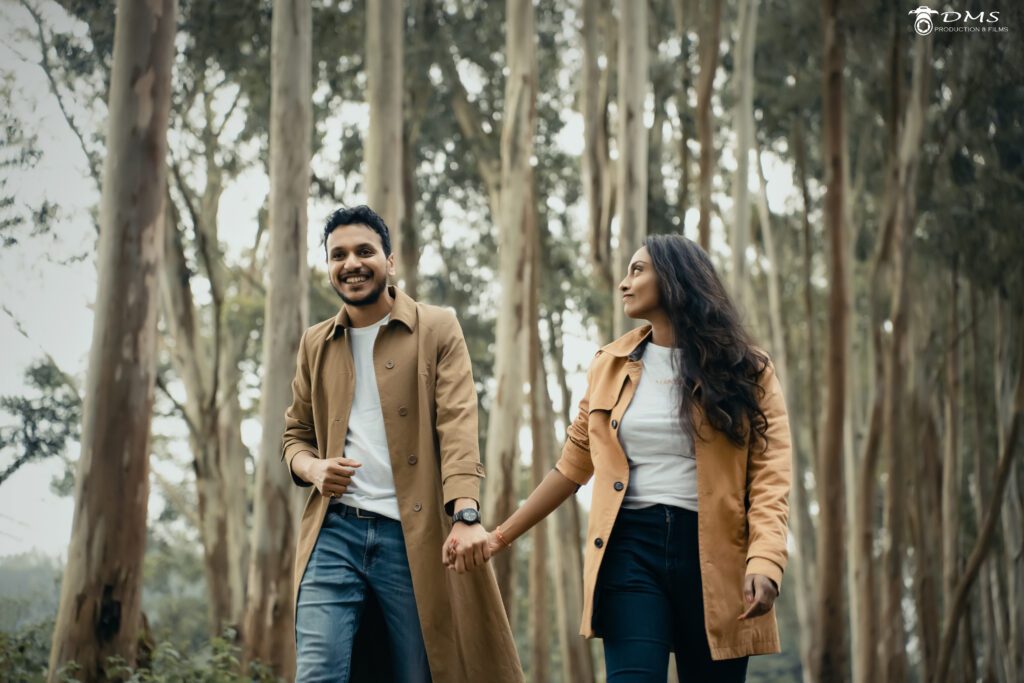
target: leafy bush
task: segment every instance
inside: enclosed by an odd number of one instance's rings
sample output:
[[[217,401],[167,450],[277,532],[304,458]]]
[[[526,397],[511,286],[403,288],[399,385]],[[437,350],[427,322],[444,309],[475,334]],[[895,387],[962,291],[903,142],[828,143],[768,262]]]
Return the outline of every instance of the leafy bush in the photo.
[[[251,662],[246,669],[242,664],[240,649],[234,642],[235,633],[229,630],[222,637],[214,638],[205,646],[191,653],[183,653],[167,641],[152,647],[140,642],[139,663],[132,667],[119,656],[107,659],[107,679],[127,683],[271,683],[279,680],[269,669],[258,662]],[[45,682],[53,623],[43,622],[17,633],[0,633],[0,668],[5,680],[21,683]],[[61,668],[59,678],[63,683],[77,683],[80,666],[72,663]]]

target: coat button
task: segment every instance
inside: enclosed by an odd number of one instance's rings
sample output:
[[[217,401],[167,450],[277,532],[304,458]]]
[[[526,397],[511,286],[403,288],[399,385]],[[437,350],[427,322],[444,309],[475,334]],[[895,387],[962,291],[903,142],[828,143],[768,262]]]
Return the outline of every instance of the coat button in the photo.
[[[418,461],[418,457],[414,454],[408,456],[408,463],[411,465],[415,465]]]
[[[618,427],[618,421],[614,419],[611,422],[611,427],[614,429]]]
[[[624,484],[620,481],[616,481],[613,486],[616,491],[622,491],[624,488]]]
[[[385,363],[385,367],[389,369],[392,369],[395,365],[394,361],[392,360],[387,360]]]
[[[596,538],[594,542],[594,545],[598,548],[602,548],[604,544],[603,540],[600,538]]]
[[[418,502],[416,503],[415,503],[413,507],[414,511],[418,512],[422,510],[422,505]]]
[[[401,406],[398,411],[399,415],[404,417],[408,414],[408,410],[405,406]]]

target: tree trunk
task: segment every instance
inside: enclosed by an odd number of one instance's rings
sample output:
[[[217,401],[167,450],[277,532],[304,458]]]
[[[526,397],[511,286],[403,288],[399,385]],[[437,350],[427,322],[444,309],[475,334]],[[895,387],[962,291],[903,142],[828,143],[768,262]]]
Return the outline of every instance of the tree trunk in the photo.
[[[203,317],[197,313],[190,284],[191,274],[186,261],[177,211],[169,201],[166,216],[164,263],[162,269],[162,315],[170,333],[165,340],[171,355],[172,365],[184,384],[186,397],[180,411],[189,429],[189,443],[196,480],[198,529],[203,549],[203,565],[207,591],[207,624],[210,635],[219,636],[226,627],[240,628],[243,619],[248,548],[247,523],[246,449],[240,435],[241,411],[237,388],[242,375],[238,363],[244,352],[246,335],[234,330],[222,314],[221,298],[224,285],[218,257],[201,259],[209,269],[211,288],[216,286],[211,314],[213,331],[209,338],[201,336],[198,324]],[[207,222],[216,220],[216,202],[209,197],[221,195],[217,181],[212,179],[204,193],[205,215],[193,212],[194,226],[201,246],[215,240],[216,228]]]
[[[689,145],[690,133],[686,121],[686,115],[689,110],[688,96],[691,84],[691,73],[689,67],[690,42],[687,32],[687,23],[686,0],[673,0],[672,7],[676,33],[681,41],[678,73],[680,74],[680,81],[675,100],[676,115],[679,135],[678,146],[679,153],[680,179],[676,205],[680,223],[679,232],[684,233],[686,211],[689,207],[690,167],[691,163]]]
[[[383,218],[389,229],[399,280],[403,277],[407,268],[416,269],[415,263],[403,263],[398,257],[405,254],[402,248],[404,210],[402,189],[403,183],[403,95],[405,91],[403,80],[403,31],[405,16],[402,0],[369,0],[366,4],[366,38],[365,53],[369,123],[366,142],[366,185],[368,204]]]
[[[951,292],[948,323],[948,356],[944,360],[946,372],[945,419],[945,433],[942,474],[942,561],[943,593],[948,601],[953,595],[959,574],[959,556],[960,520],[959,489],[960,461],[958,449],[958,431],[959,413],[958,398],[960,389],[959,374],[959,348],[958,335],[959,319],[957,311],[958,289],[958,270],[954,256],[954,264],[951,277]],[[954,653],[955,659],[963,655],[959,651]]]
[[[981,386],[981,350],[979,318],[980,314],[975,287],[969,283],[969,300],[971,355],[971,403],[974,407],[972,424],[973,484],[971,491],[976,525],[980,527],[984,514],[984,503],[987,492],[983,488],[990,475],[983,454],[984,432],[982,419],[987,406]],[[986,563],[980,574],[978,599],[980,604],[979,622],[983,649],[980,655],[980,677],[984,683],[993,683],[998,680],[996,672],[996,630],[991,588],[990,563]]]
[[[262,430],[259,461],[257,466],[247,613],[245,618],[246,658],[260,660],[278,675],[290,679],[294,674],[294,606],[293,567],[296,538],[293,498],[294,485],[287,467],[281,463],[281,440],[284,429],[284,414],[290,402],[298,346],[307,320],[308,269],[306,264],[307,192],[309,186],[312,124],[311,57],[312,12],[310,1],[274,0],[272,32],[270,144],[269,277],[266,296],[262,362],[263,380],[260,407]]]
[[[820,405],[817,372],[818,368],[816,334],[817,325],[813,305],[813,287],[811,283],[813,249],[810,218],[811,203],[807,180],[807,171],[806,156],[802,126],[798,118],[793,128],[793,141],[796,170],[802,198],[801,212],[803,257],[802,262],[803,285],[802,289],[806,324],[806,352],[808,360],[807,383],[807,405],[815,409]],[[815,411],[808,420],[812,453],[819,454],[818,417]],[[811,466],[816,472],[816,464],[812,458]]]
[[[648,3],[619,0],[618,89],[618,154],[617,173],[618,219],[619,229],[612,276],[614,286],[618,284],[616,278],[624,277],[631,256],[641,245],[647,234],[647,170],[648,136],[643,120],[644,105],[648,87]],[[632,323],[626,320],[616,290],[613,290],[614,330],[613,336],[618,337],[631,327]]]
[[[578,634],[578,619],[582,612],[583,578],[583,566],[581,550],[581,522],[578,502],[574,498],[563,503],[548,519],[548,545],[558,551],[552,553],[552,569],[559,650],[562,662],[562,681],[589,683],[595,680],[591,640],[580,638]],[[554,322],[550,309],[547,316],[552,357],[562,397],[559,415],[566,426],[570,423],[569,410],[570,396],[565,376],[564,357],[560,341],[561,330]],[[548,391],[546,372],[542,363],[538,386],[545,392],[542,407],[546,412],[543,418],[543,425],[555,425],[556,419]],[[553,431],[547,467],[553,467],[558,456],[560,439]]]
[[[1024,671],[1024,647],[1021,643],[1024,603],[1024,515],[1018,478],[1020,466],[1018,460],[1013,464],[1007,485],[1006,498],[1001,513],[1006,581],[1004,599],[996,601],[996,605],[1005,605],[1005,625],[1000,642],[1004,643],[1004,668],[1007,681],[1018,681]],[[996,324],[995,370],[996,374],[995,389],[997,424],[1001,426],[1011,419],[1013,387],[1011,354],[1018,350],[1010,340],[1020,340],[1022,320],[1019,311],[1011,312],[1008,302],[997,295],[994,307]],[[997,431],[1000,452],[1006,447],[1006,434],[1000,427]]]
[[[746,249],[750,241],[749,158],[754,142],[753,92],[754,88],[754,56],[758,10],[758,0],[740,0],[735,54],[736,58],[734,121],[736,140],[736,156],[737,168],[733,188],[734,215],[731,245],[732,255],[732,268],[731,273],[732,295],[745,312],[750,308],[746,297],[747,287]]]
[[[829,336],[827,372],[828,396],[819,465],[819,500],[828,501],[821,509],[818,530],[818,586],[815,639],[812,661],[814,678],[825,683],[848,680],[847,623],[843,591],[843,569],[845,562],[845,525],[843,515],[846,494],[843,476],[843,436],[849,336],[849,313],[847,291],[848,255],[843,192],[845,185],[843,98],[843,53],[841,35],[838,25],[839,0],[823,0],[824,44],[824,85],[823,100],[826,185],[824,220],[829,240],[830,289],[829,296]]]
[[[529,293],[527,305],[528,328],[528,374],[530,381],[530,413],[532,444],[531,475],[532,488],[539,485],[547,473],[552,457],[552,448],[550,422],[544,423],[550,416],[550,403],[546,390],[539,325],[541,250],[537,209],[535,201],[530,204],[531,218],[527,235],[529,253]],[[549,521],[543,520],[531,530],[531,548],[529,560],[529,612],[530,654],[529,679],[537,683],[545,683],[549,680],[550,640],[551,632],[548,614],[550,609],[549,584]]]
[[[799,644],[801,664],[805,683],[810,683],[810,634],[812,630],[812,611],[814,586],[811,581],[814,571],[814,530],[808,507],[809,500],[804,481],[804,474],[806,459],[803,455],[804,448],[794,444],[793,463],[793,482],[790,499],[792,532],[795,545],[791,567],[795,587],[793,592],[800,632]],[[757,205],[759,221],[768,263],[767,279],[773,362],[777,373],[786,384],[786,396],[797,396],[799,392],[794,376],[790,372],[790,344],[786,336],[786,326],[781,298],[781,274],[784,270],[782,260],[776,249],[767,196],[767,190],[760,147],[755,145],[759,190]],[[790,410],[794,435],[803,432],[803,415]]]
[[[60,668],[74,661],[81,667],[76,675],[86,681],[104,680],[106,659],[115,655],[134,665],[141,619],[142,567],[146,535],[150,423],[156,372],[158,296],[165,218],[166,139],[174,46],[176,3],[122,0],[118,3],[108,109],[109,121],[101,202],[96,309],[85,396],[73,524],[49,662],[49,681],[61,680]]]
[[[499,216],[499,277],[501,293],[496,330],[495,377],[497,387],[489,417],[485,459],[488,477],[485,481],[484,520],[505,520],[515,508],[515,456],[520,414],[523,404],[524,355],[527,344],[527,321],[524,309],[528,284],[526,280],[528,249],[525,239],[532,210],[532,166],[537,81],[533,6],[531,0],[506,0],[506,49],[508,69],[501,140],[501,182]],[[511,570],[514,552],[505,552],[494,559],[500,589],[508,612],[512,601]]]
[[[997,520],[1010,476],[1019,438],[1024,407],[1024,355],[1017,350],[1013,355],[1017,368],[1011,381],[1014,387],[1012,400],[1007,407],[1010,413],[1008,423],[1004,428],[1000,425],[1001,442],[992,495],[985,513],[984,521],[963,571],[957,580],[955,588],[948,600],[943,621],[943,629],[934,679],[939,683],[943,683],[948,679],[953,652],[956,642],[959,622],[967,606],[967,596],[993,540]],[[1006,379],[997,377],[997,382]]]
[[[937,569],[941,563],[938,547],[940,540],[939,498],[941,494],[940,465],[936,454],[940,448],[937,425],[932,411],[925,403],[932,390],[917,380],[915,384],[915,395],[911,403],[912,423],[917,425],[916,451],[920,453],[912,479],[913,501],[908,514],[908,525],[914,549],[913,588],[920,644],[922,681],[932,681],[939,640],[940,617],[939,602],[941,574]]]
[[[706,250],[710,250],[710,224],[712,209],[712,184],[714,173],[714,131],[712,119],[711,102],[714,78],[718,63],[719,40],[722,9],[722,0],[710,0],[711,4],[710,16],[705,20],[700,32],[700,72],[697,88],[697,125],[700,150],[699,168],[700,172],[699,187],[699,201],[700,211],[698,227],[700,245]]]
[[[598,40],[601,5],[600,0],[583,0],[582,37],[583,62],[580,99],[584,126],[584,150],[582,164],[584,193],[587,205],[587,228],[591,265],[599,291],[613,292],[614,284],[612,273],[610,246],[610,218],[605,209],[608,200],[607,195],[611,189],[606,88],[602,87],[603,80],[599,62],[600,49]],[[602,338],[609,339],[612,335],[612,315],[600,315]]]

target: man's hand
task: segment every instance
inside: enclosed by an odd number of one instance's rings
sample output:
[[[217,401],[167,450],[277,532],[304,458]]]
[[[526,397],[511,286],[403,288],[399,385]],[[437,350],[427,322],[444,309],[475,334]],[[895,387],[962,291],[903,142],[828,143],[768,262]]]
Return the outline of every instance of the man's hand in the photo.
[[[442,561],[444,565],[460,574],[482,567],[490,559],[491,553],[488,541],[489,535],[479,523],[470,525],[460,522],[456,522],[442,548]]]
[[[343,457],[322,459],[310,457],[304,460],[302,470],[299,474],[304,479],[315,486],[322,496],[330,498],[338,497],[346,492],[356,468],[361,467],[360,463]]]
[[[751,574],[744,577],[744,599],[748,607],[738,620],[750,619],[764,615],[770,611],[778,595],[778,590],[774,582],[766,576],[758,574]]]

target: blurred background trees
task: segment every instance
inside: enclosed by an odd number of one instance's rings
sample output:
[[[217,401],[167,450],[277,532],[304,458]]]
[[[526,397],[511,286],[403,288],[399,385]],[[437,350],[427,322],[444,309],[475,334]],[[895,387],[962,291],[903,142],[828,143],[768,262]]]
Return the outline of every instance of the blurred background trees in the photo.
[[[253,675],[286,675],[292,617],[258,602],[285,588],[262,560],[290,556],[288,505],[269,506],[274,410],[282,350],[269,344],[282,318],[307,308],[311,323],[334,315],[338,302],[326,284],[317,224],[333,207],[376,199],[396,233],[403,284],[422,300],[454,308],[469,342],[481,404],[481,451],[487,455],[486,509],[492,522],[520,499],[556,458],[593,352],[628,322],[616,319],[621,264],[649,233],[681,232],[707,246],[759,344],[771,352],[785,384],[794,436],[790,564],[778,607],[785,652],[752,660],[749,680],[1019,681],[1024,672],[1024,467],[1021,463],[1024,156],[1024,10],[1012,3],[955,9],[999,13],[997,22],[956,22],[1008,31],[915,34],[909,5],[771,0],[572,0],[305,1],[312,27],[288,53],[309,52],[308,80],[309,129],[273,83],[276,4],[179,0],[168,129],[155,401],[149,450],[151,490],[136,651],[122,651],[125,666],[235,671],[250,658]],[[31,270],[46,278],[105,277],[97,248],[106,228],[99,202],[103,160],[115,152],[106,134],[114,66],[115,4],[57,0],[13,0],[5,5],[0,91],[10,104],[0,115],[0,238],[5,246],[4,279]],[[589,498],[586,488],[497,567],[527,674],[533,680],[601,680],[600,643],[578,640],[580,539]],[[20,383],[0,399],[0,492],[18,486],[19,472],[46,464],[56,471],[54,492],[71,496],[82,447],[87,368],[54,360],[63,338],[39,337],[22,302],[0,295],[6,328],[38,351]],[[43,676],[61,572],[49,558],[23,554],[0,561],[4,669]],[[49,162],[41,136],[59,136],[81,161],[65,180],[93,200],[75,205],[62,191],[26,192],[23,181]],[[274,144],[285,135],[287,152],[311,151],[284,175],[308,185],[308,220],[275,205]],[[57,105],[60,130],[38,130],[26,91]],[[285,307],[267,298],[282,286],[288,293]],[[280,245],[297,240],[298,254],[284,255]]]

